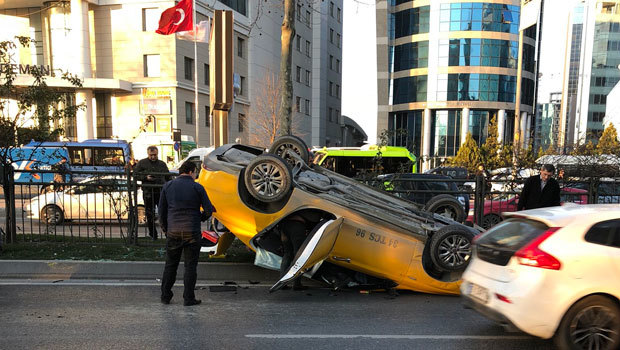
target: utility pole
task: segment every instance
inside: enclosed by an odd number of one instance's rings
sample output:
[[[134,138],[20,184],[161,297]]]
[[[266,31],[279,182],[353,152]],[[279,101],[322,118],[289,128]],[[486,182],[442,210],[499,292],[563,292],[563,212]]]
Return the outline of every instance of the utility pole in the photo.
[[[233,21],[233,11],[214,10],[213,25],[209,47],[210,75],[210,109],[213,117],[212,130],[212,144],[216,147],[228,143],[228,115],[233,103]]]

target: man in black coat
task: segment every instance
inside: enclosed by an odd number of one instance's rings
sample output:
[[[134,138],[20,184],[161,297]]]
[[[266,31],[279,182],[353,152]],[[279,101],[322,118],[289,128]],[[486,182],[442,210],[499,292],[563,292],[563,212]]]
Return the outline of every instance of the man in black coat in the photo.
[[[142,181],[142,189],[149,236],[156,241],[158,234],[155,225],[154,211],[160,200],[160,192],[163,184],[170,179],[169,170],[166,163],[158,159],[158,150],[156,146],[148,146],[147,151],[148,157],[139,161],[135,167],[134,172],[137,179]]]
[[[520,196],[517,210],[541,208],[543,207],[560,206],[560,188],[558,183],[555,179],[551,178],[555,171],[554,165],[546,164],[541,167],[540,174],[529,177],[526,181]]]

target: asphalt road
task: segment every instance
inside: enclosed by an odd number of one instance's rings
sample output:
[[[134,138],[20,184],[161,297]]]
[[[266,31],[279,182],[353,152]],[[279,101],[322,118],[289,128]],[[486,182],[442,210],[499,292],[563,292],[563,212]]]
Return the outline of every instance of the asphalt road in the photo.
[[[304,291],[281,291],[269,294],[266,285],[244,285],[235,292],[211,292],[208,285],[198,283],[197,297],[203,300],[203,305],[188,307],[182,306],[182,287],[175,287],[175,297],[170,305],[160,305],[158,282],[116,282],[112,281],[42,282],[0,280],[0,348],[7,349],[237,349],[526,349],[552,349],[552,341],[541,340],[519,333],[507,333],[501,328],[470,310],[463,309],[459,298],[404,292],[395,297],[381,292],[363,294],[353,290],[335,292],[317,287]]]

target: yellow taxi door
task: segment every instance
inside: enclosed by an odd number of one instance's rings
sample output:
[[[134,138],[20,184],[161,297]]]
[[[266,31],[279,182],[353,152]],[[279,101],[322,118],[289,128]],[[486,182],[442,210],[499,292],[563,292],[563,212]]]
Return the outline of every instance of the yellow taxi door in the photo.
[[[343,219],[340,218],[335,220],[328,220],[320,223],[309,235],[297,254],[293,263],[280,280],[270,288],[270,292],[277,291],[290,281],[296,278],[316,264],[326,259],[330,253],[338,236]]]

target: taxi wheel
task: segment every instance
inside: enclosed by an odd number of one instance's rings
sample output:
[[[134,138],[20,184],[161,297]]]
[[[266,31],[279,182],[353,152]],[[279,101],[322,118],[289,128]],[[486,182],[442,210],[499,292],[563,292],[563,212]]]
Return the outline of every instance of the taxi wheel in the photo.
[[[559,349],[587,349],[591,348],[612,350],[620,348],[620,311],[620,307],[609,298],[599,295],[595,295],[584,298],[573,305],[568,311],[562,320],[557,330],[554,340]]]
[[[269,153],[277,155],[283,159],[292,167],[295,165],[295,158],[291,157],[287,152],[293,152],[300,156],[303,161],[307,164],[309,163],[309,153],[308,148],[304,141],[300,138],[296,136],[290,135],[286,135],[280,137],[276,139],[269,149]]]
[[[458,225],[449,225],[442,228],[433,234],[430,243],[430,256],[435,266],[444,271],[459,271],[464,269],[468,263],[472,253],[471,242],[474,236],[466,227],[462,227]]]
[[[245,169],[244,178],[244,182],[247,189],[251,196],[260,201],[265,202],[276,202],[286,197],[292,189],[292,177],[291,172],[285,160],[275,155],[269,154],[265,154],[257,157],[251,161]]]

